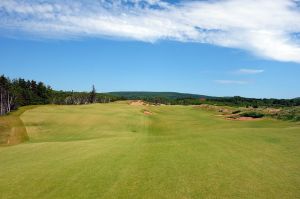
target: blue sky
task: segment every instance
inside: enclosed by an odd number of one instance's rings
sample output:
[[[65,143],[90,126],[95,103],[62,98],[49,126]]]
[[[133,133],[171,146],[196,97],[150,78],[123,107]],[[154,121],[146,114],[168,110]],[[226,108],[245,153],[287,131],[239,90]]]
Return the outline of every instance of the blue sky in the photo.
[[[82,5],[80,1],[30,1],[2,0],[0,4],[0,72],[12,78],[22,77],[42,81],[50,85],[55,89],[86,91],[94,84],[99,92],[118,91],[173,91],[202,94],[216,96],[231,96],[291,98],[300,96],[300,51],[298,34],[300,30],[300,14],[298,1],[279,1],[282,3],[273,3],[267,0],[257,4],[252,1],[177,1],[177,3],[155,0],[135,1],[129,6],[128,2],[120,1],[112,6],[111,1],[104,1],[96,5]],[[261,15],[256,21],[255,16],[250,19],[247,13],[236,9],[244,4],[249,9],[253,8],[254,15]],[[191,15],[181,18],[183,12]],[[242,21],[236,20],[237,15]],[[265,11],[271,7],[275,9]]]

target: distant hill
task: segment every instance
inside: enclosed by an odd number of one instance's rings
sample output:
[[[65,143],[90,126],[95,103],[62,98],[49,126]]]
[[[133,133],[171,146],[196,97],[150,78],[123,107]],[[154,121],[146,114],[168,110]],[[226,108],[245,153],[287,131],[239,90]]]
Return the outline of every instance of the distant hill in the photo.
[[[170,99],[178,99],[191,98],[195,99],[204,98],[208,99],[213,97],[209,96],[194,94],[185,93],[171,92],[140,92],[132,91],[134,92],[128,91],[124,92],[110,92],[106,94],[108,94],[119,97],[122,97],[128,99],[136,99],[153,98],[158,97]]]
[[[218,105],[235,106],[248,107],[250,106],[255,108],[258,107],[281,107],[296,106],[300,106],[300,98],[290,99],[269,99],[247,98],[238,96],[228,97],[217,97],[202,95],[185,93],[171,92],[145,92],[127,91],[125,92],[113,92],[105,93],[111,96],[117,98],[121,100],[145,100],[145,101],[157,104],[186,105],[198,105],[203,103],[210,104]]]

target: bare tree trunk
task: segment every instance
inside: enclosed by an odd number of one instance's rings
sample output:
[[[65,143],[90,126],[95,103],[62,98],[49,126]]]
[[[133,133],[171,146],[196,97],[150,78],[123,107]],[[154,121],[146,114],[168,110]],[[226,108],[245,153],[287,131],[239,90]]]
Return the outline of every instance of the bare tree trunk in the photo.
[[[0,98],[1,98],[0,111],[0,115],[3,115],[2,112],[3,114],[2,109],[3,111],[3,106],[2,93],[2,87],[0,91],[1,95],[0,93],[1,97]]]
[[[9,95],[9,92],[7,92],[7,112],[8,114],[11,110],[11,105],[12,99],[9,99],[13,97]]]
[[[15,97],[14,99],[14,96],[11,96],[10,99],[9,108],[9,112],[11,112],[12,105],[14,101]]]
[[[6,107],[4,111],[5,114],[8,113],[8,108],[9,104],[8,101],[9,103],[8,99],[7,102],[5,98],[5,101]],[[9,93],[7,90],[6,92],[6,97],[10,96],[9,95]]]

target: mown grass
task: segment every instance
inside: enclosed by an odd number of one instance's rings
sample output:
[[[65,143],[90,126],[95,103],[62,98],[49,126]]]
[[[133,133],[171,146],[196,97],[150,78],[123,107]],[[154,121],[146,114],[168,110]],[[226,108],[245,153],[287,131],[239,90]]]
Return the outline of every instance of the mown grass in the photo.
[[[124,102],[119,103],[76,106],[42,106],[27,111],[20,116],[26,127],[29,138],[28,142],[14,146],[0,148],[0,198],[56,198],[181,198],[300,198],[300,124],[296,123],[267,119],[251,121],[232,121],[217,117],[212,112],[190,106],[159,106],[155,107],[131,106]],[[146,115],[141,111],[145,109],[151,111],[152,115]]]

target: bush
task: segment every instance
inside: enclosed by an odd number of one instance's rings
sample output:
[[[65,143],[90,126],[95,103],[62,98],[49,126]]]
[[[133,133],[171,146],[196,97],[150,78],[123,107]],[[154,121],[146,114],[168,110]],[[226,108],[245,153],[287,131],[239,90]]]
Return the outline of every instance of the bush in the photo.
[[[283,120],[298,121],[300,121],[300,107],[293,107],[291,108],[286,108],[282,110],[274,116],[275,118]]]
[[[247,117],[257,118],[261,118],[264,117],[264,114],[255,112],[246,112],[241,114],[240,115],[240,116]]]
[[[236,114],[242,112],[239,110],[235,110],[237,111],[233,111],[232,114]]]

